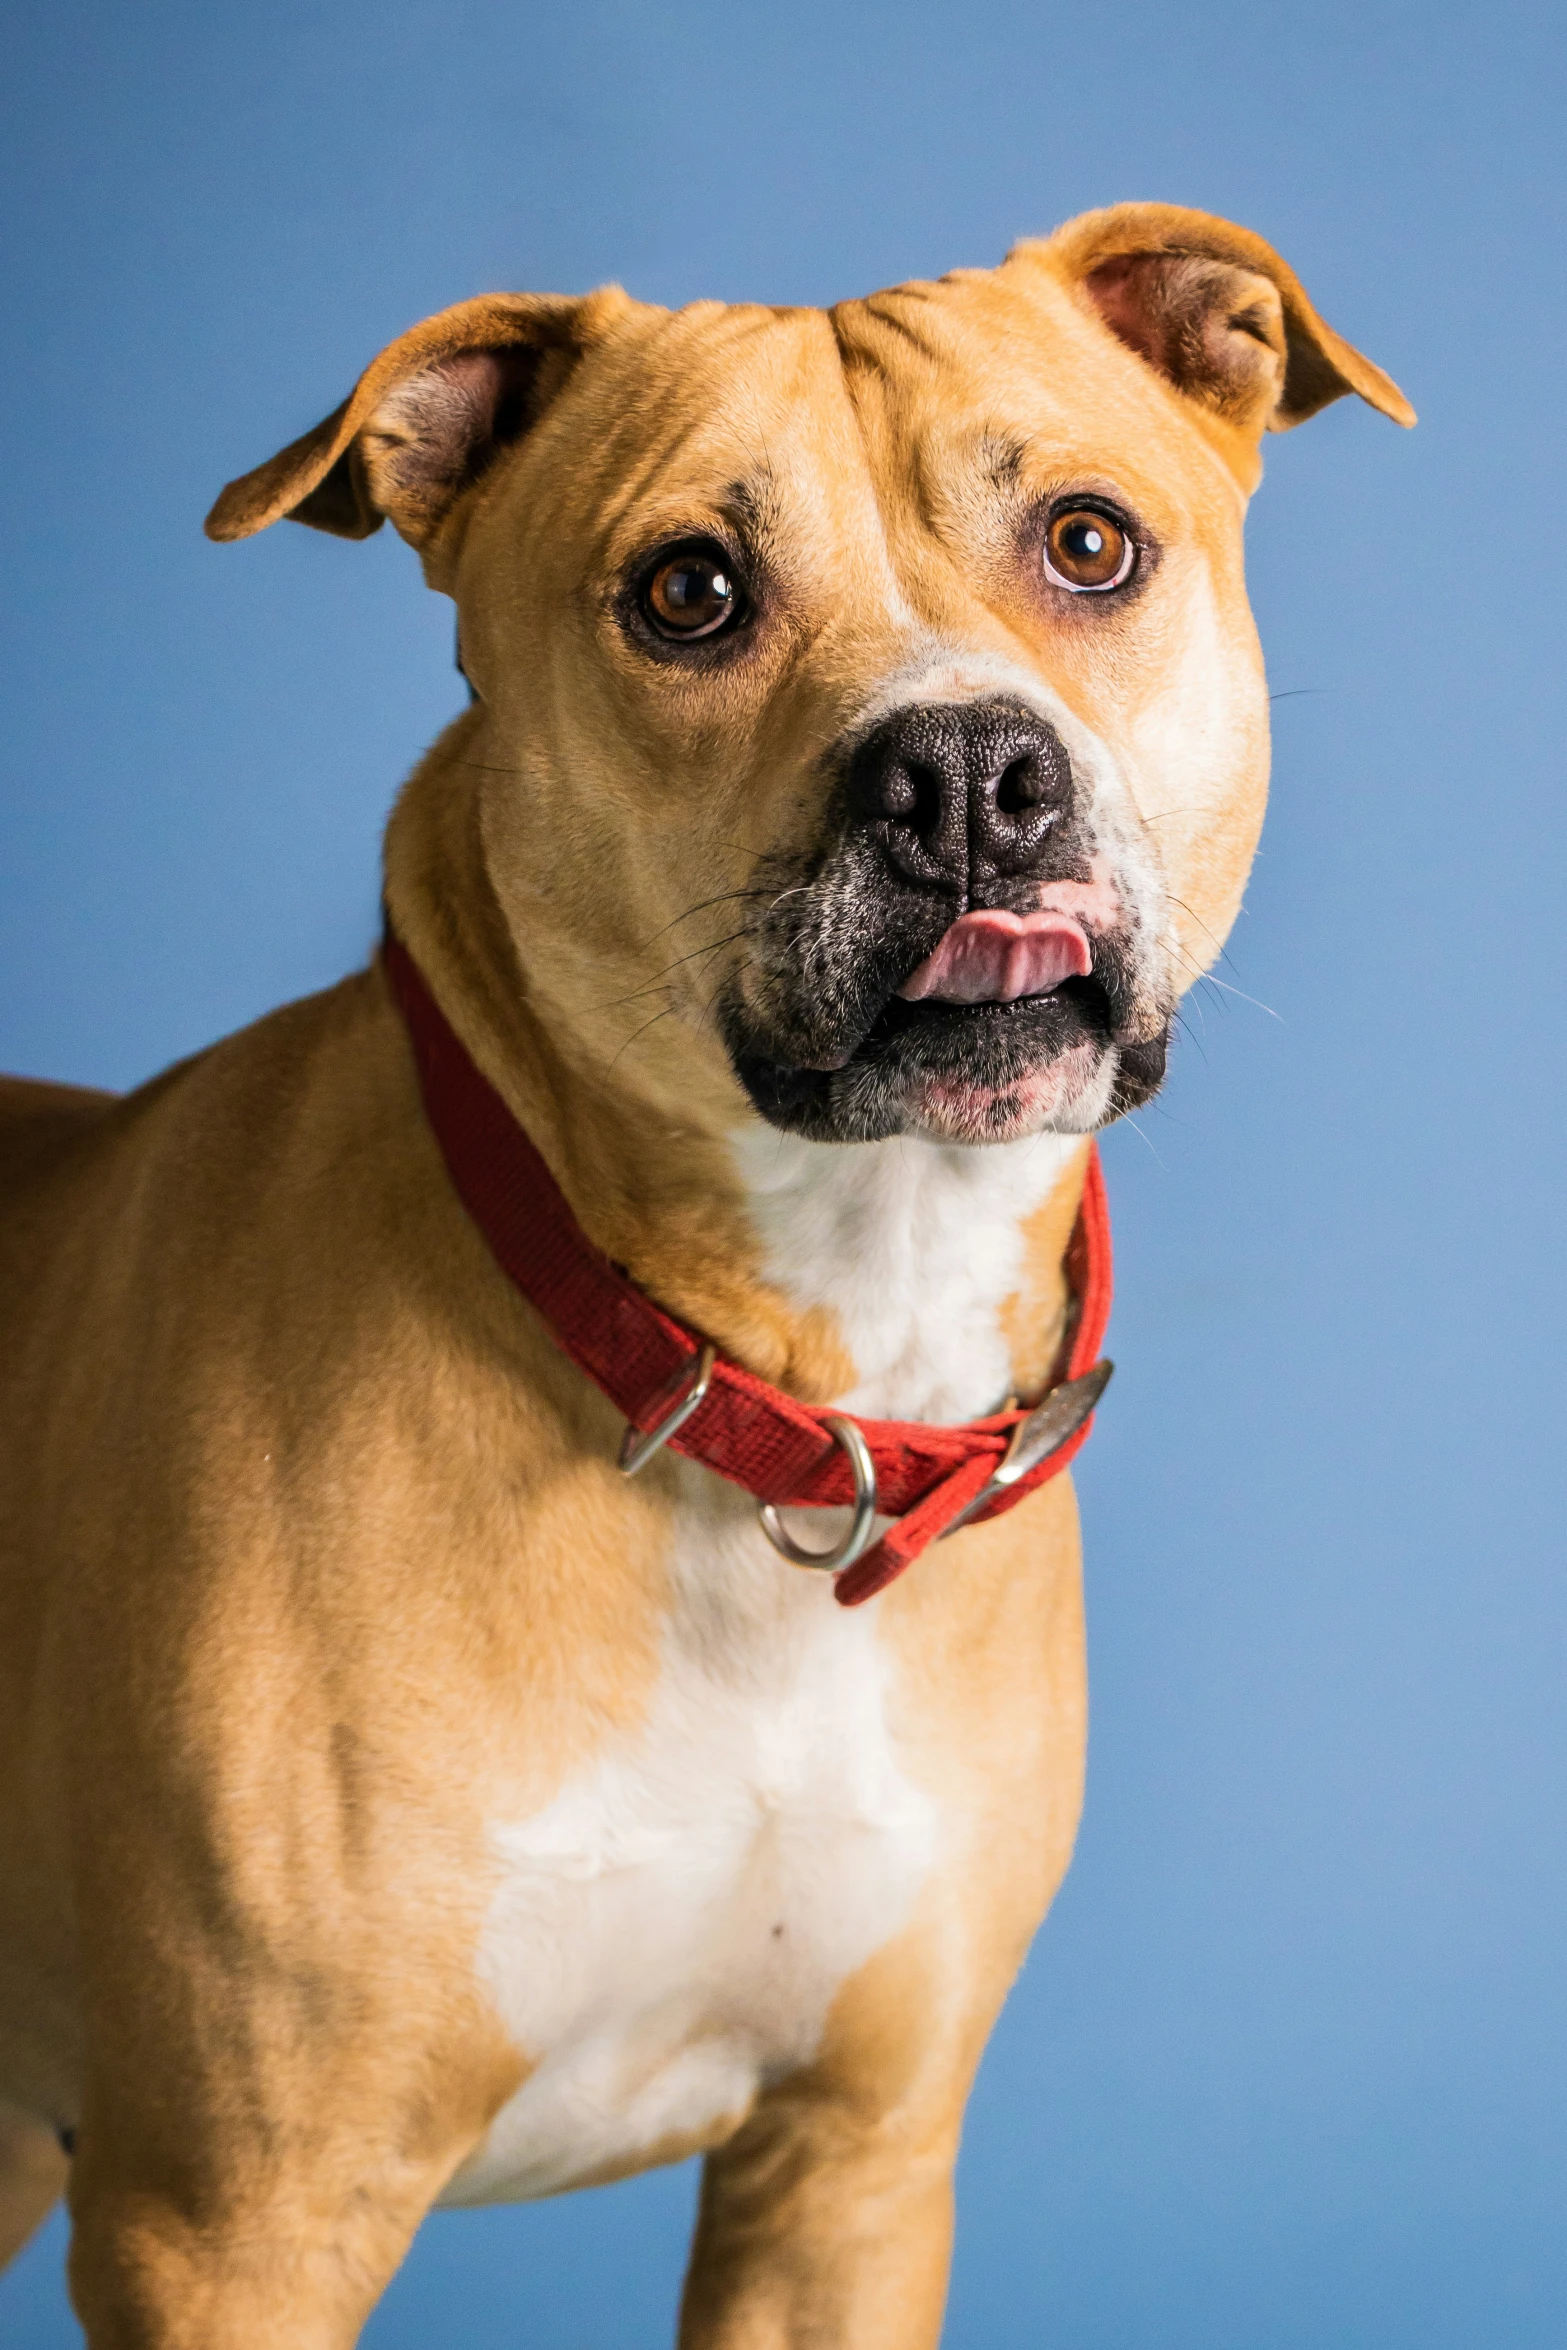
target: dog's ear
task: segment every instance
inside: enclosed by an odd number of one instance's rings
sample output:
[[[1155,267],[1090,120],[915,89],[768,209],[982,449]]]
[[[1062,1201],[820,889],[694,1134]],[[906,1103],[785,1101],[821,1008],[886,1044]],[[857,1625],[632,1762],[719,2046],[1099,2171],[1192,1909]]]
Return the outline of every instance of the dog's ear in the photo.
[[[629,303],[619,288],[609,287],[583,298],[518,295],[481,296],[435,315],[385,348],[363,374],[349,399],[315,428],[258,468],[226,485],[205,521],[208,537],[227,542],[250,535],[284,516],[349,539],[369,536],[389,517],[408,542],[425,551],[462,492],[543,412],[585,349]]]
[[[1090,304],[1107,328],[1186,396],[1250,438],[1298,424],[1350,391],[1402,425],[1413,425],[1416,414],[1394,382],[1322,321],[1293,272],[1261,237],[1215,216],[1170,205],[1126,204],[1081,215],[1048,238],[1019,245],[1008,260],[1043,266]]]

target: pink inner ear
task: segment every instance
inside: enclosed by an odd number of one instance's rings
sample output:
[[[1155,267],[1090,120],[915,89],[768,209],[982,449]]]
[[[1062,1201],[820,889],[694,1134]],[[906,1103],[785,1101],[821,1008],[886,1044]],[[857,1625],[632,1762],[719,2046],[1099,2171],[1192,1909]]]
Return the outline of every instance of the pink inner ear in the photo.
[[[532,346],[466,352],[440,364],[439,374],[453,380],[468,404],[480,438],[494,447],[502,446],[517,437],[527,424],[529,399],[540,355]]]
[[[529,420],[530,400],[538,354],[530,347],[461,352],[424,366],[389,392],[371,422],[371,440],[384,436],[371,461],[376,493],[401,527],[433,520],[452,496],[478,478],[501,449],[519,436]]]
[[[1202,253],[1155,252],[1116,256],[1089,272],[1083,282],[1106,325],[1121,341],[1189,397],[1248,430],[1260,432],[1278,403],[1287,356],[1280,303],[1276,290],[1259,273]]]
[[[1157,369],[1168,373],[1170,357],[1157,315],[1160,255],[1125,255],[1104,263],[1089,273],[1083,283],[1106,325],[1126,344]]]

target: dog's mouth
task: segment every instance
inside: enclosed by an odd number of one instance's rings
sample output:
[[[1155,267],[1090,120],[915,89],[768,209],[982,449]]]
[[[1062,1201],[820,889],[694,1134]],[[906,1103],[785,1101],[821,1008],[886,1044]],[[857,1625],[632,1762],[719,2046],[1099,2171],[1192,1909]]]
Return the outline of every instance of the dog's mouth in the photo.
[[[873,1009],[860,993],[862,1016],[852,1035],[772,1037],[735,994],[723,1008],[723,1026],[733,1065],[759,1112],[779,1127],[827,1140],[859,1140],[912,1131],[961,1142],[1001,1141],[1042,1129],[1084,1133],[1148,1099],[1162,1081],[1169,1021],[1139,1016],[1131,942],[1123,936],[1093,938],[1076,922],[986,910],[956,918],[928,954],[888,986],[886,961]]]
[[[993,1038],[1016,1045],[1029,1038],[1041,1058],[1053,1060],[1083,1042],[1109,1043],[1113,1019],[1105,983],[1091,974],[1062,980],[1047,991],[1005,1000],[960,1001],[935,998],[910,1001],[897,994],[890,999],[846,1065],[882,1058],[897,1045],[916,1045],[934,1059],[950,1057],[966,1061]]]
[[[1093,966],[1093,946],[1080,920],[1055,910],[1033,910],[1023,915],[1003,908],[974,909],[952,920],[931,952],[898,988],[897,995],[911,1001],[929,1000],[965,1005],[1002,1004],[1049,995],[1071,978],[1089,975]]]

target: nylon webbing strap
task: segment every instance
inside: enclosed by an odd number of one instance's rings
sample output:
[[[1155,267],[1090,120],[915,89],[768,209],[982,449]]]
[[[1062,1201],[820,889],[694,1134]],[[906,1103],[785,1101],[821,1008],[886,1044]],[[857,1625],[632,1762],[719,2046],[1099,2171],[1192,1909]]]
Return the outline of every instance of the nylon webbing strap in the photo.
[[[560,1347],[638,1429],[656,1425],[660,1400],[696,1361],[703,1339],[658,1306],[586,1237],[539,1152],[451,1028],[408,950],[390,933],[383,946],[385,967],[413,1045],[423,1104],[455,1189],[504,1273],[540,1314]],[[706,1397],[669,1446],[774,1505],[813,1507],[852,1503],[853,1472],[820,1412],[719,1355]],[[876,1467],[879,1512],[899,1520],[837,1582],[838,1599],[851,1606],[886,1586],[973,1501],[997,1466],[1024,1411],[1012,1410],[961,1425],[858,1420]],[[1097,1363],[1111,1304],[1111,1263],[1108,1212],[1097,1148],[1092,1148],[1066,1269],[1076,1300],[1076,1318],[1061,1380],[1075,1378]],[[1062,1470],[1086,1441],[1093,1418],[978,1515],[989,1518]]]

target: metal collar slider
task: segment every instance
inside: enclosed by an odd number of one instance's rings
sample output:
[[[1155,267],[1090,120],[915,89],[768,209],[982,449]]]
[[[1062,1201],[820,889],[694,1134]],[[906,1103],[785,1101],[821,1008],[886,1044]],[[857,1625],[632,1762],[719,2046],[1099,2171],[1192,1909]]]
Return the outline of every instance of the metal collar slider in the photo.
[[[633,1424],[627,1426],[618,1457],[618,1467],[628,1478],[636,1475],[688,1421],[706,1398],[718,1352],[710,1341],[703,1344],[692,1368],[678,1376],[655,1400],[653,1408],[660,1414],[652,1428],[644,1433]]]
[[[1044,1400],[1016,1426],[1003,1460],[987,1482],[945,1530],[941,1540],[960,1529],[997,1497],[1070,1439],[1095,1408],[1113,1373],[1114,1364],[1103,1358],[1086,1373],[1051,1390]]]

